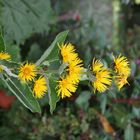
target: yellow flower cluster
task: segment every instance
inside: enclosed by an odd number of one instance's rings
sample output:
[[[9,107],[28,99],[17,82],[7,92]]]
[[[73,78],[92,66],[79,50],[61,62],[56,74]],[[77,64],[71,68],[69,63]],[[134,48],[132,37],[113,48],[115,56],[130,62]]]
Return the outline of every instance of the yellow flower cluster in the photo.
[[[68,97],[72,96],[72,93],[75,93],[77,89],[82,74],[84,74],[83,71],[84,70],[83,66],[83,62],[75,51],[75,47],[70,43],[68,43],[64,44],[58,45],[60,49],[60,53],[62,60],[62,66],[64,66],[61,73],[59,71],[60,77],[57,87],[56,86],[58,96],[62,98]],[[108,68],[104,66],[104,65],[100,60],[94,59],[93,58],[92,67],[92,71],[88,71],[89,73],[89,78],[91,82],[92,80],[92,85],[94,89],[94,94],[97,90],[97,92],[105,92],[111,85],[113,80],[112,75],[113,75],[112,71]],[[36,78],[38,74],[36,65],[27,62],[20,67],[18,76],[22,81],[26,82],[31,81],[35,81],[34,84],[33,90],[35,97],[39,98],[43,97],[43,96],[47,91],[46,79],[42,76],[40,76],[36,81]],[[131,70],[127,58],[121,55],[120,55],[116,57],[114,57],[114,62],[115,78],[115,82],[119,90],[126,84],[128,84],[127,78],[131,75]],[[0,54],[0,59],[3,58],[8,58],[8,54],[7,56],[2,54]]]
[[[39,79],[35,80],[35,78],[37,75],[37,69],[35,64],[32,64],[27,62],[27,63],[24,64],[20,66],[19,71],[19,72],[18,76],[21,81],[26,82],[31,81],[35,81],[34,84],[33,91],[36,98],[40,98],[47,92],[46,79],[43,77],[39,77]]]
[[[95,76],[95,80],[94,78],[92,84],[94,88],[94,93],[97,89],[98,92],[103,92],[108,89],[109,85],[110,87],[112,82],[111,73],[109,69],[104,67],[102,62],[99,60],[97,60],[93,59],[92,67],[93,75]],[[115,78],[115,82],[119,90],[126,84],[128,84],[127,78],[130,76],[131,72],[131,71],[128,60],[127,59],[127,58],[121,55],[117,56],[119,57],[114,57],[114,62]]]
[[[127,59],[127,58],[121,55],[117,56],[119,57],[114,57],[114,64],[115,66],[114,67],[116,76],[115,77],[115,81],[117,85],[119,90],[126,84],[128,84],[127,78],[130,76],[131,72],[131,71],[128,60]]]
[[[73,93],[76,91],[78,84],[80,80],[81,73],[83,68],[82,60],[78,57],[78,55],[75,51],[74,46],[70,43],[66,44],[63,44],[59,46],[61,53],[62,58],[62,62],[65,64],[66,62],[68,65],[68,66],[65,71],[66,73],[65,75],[61,76],[61,78],[58,82],[58,88],[57,86],[58,91],[56,92],[58,92],[58,96],[60,96],[62,98],[66,97],[70,97],[72,94]]]

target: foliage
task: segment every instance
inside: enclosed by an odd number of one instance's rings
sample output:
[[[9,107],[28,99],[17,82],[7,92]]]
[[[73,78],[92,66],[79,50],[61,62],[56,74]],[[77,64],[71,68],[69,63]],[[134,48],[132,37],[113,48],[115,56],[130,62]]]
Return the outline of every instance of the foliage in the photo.
[[[25,0],[21,1],[17,0],[2,0],[1,4],[2,8],[1,18],[2,32],[0,39],[0,50],[8,53],[12,56],[10,61],[0,60],[0,64],[5,66],[16,75],[18,75],[18,68],[27,61],[34,63],[39,67],[39,70],[43,69],[47,78],[47,87],[49,87],[47,94],[41,99],[37,100],[32,92],[32,83],[25,84],[5,72],[0,75],[0,89],[4,89],[9,96],[13,92],[20,101],[16,100],[10,110],[0,109],[1,118],[0,137],[5,140],[9,139],[29,139],[33,140],[38,139],[59,139],[63,140],[68,139],[75,140],[79,139],[88,140],[92,139],[103,140],[123,139],[128,140],[140,140],[139,130],[140,126],[139,89],[140,76],[139,73],[140,57],[139,50],[139,26],[135,25],[130,29],[128,29],[126,21],[119,15],[117,20],[126,24],[126,26],[118,26],[123,33],[120,32],[118,39],[122,42],[121,46],[115,46],[106,43],[103,31],[97,27],[97,23],[90,17],[86,18],[73,18],[72,12],[67,14],[67,9],[71,10],[72,2],[68,1],[63,2],[59,1],[32,0],[30,1]],[[121,53],[126,55],[128,59],[132,70],[131,75],[128,80],[129,84],[124,87],[120,91],[115,87],[115,83],[113,83],[110,89],[101,94],[93,94],[93,89],[87,75],[83,75],[79,86],[75,94],[70,98],[61,99],[57,95],[56,88],[60,75],[55,73],[51,73],[50,70],[59,69],[61,65],[62,61],[59,50],[58,44],[64,43],[68,33],[68,31],[60,32],[67,29],[70,29],[68,39],[78,46],[76,48],[80,56],[84,61],[85,72],[92,69],[90,65],[93,58],[93,56],[101,59],[105,66],[114,67],[111,60],[113,55]],[[121,10],[129,17],[132,13],[125,13],[124,9]],[[20,102],[30,110],[28,110],[21,105]],[[65,67],[61,70],[65,72]]]
[[[49,0],[45,1],[45,0],[36,1],[38,0],[30,0],[32,1],[25,0],[19,1],[21,0],[11,0],[10,2],[7,0],[3,0],[2,2],[3,6],[2,13],[2,25],[4,29],[5,37],[9,42],[16,41],[17,44],[22,43],[24,43],[25,39],[26,39],[36,33],[43,33],[44,31],[47,32],[49,31],[49,24],[54,24],[56,19],[53,11],[51,8]],[[8,19],[7,21],[7,17],[9,17]]]

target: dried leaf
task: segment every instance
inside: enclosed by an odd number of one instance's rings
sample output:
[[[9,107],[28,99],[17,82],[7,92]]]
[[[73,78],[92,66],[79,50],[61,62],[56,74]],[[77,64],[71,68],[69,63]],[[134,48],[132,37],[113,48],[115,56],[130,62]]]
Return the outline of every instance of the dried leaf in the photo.
[[[111,125],[109,121],[108,121],[106,117],[98,113],[98,116],[102,125],[105,132],[111,134],[113,136],[117,135],[116,134],[115,130],[114,129]]]

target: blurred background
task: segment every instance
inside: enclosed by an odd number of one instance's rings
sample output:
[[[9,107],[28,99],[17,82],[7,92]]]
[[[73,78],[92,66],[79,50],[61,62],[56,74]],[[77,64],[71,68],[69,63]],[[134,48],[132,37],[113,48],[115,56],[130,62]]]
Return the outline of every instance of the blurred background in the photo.
[[[71,98],[66,98],[57,103],[57,107],[53,115],[50,115],[47,95],[41,100],[39,100],[42,108],[42,115],[38,114],[32,113],[21,104],[5,86],[0,83],[0,140],[81,140],[140,140],[140,71],[140,0],[70,0],[29,0],[0,0],[0,23],[2,27],[5,40],[8,42],[7,47],[7,51],[12,53],[10,54],[14,56],[13,60],[18,62],[27,60],[34,63],[39,58],[54,39],[59,32],[69,29],[69,34],[67,40],[75,45],[80,56],[84,61],[84,66],[88,68],[92,61],[93,57],[100,58],[107,65],[111,58],[112,54],[117,55],[121,53],[127,57],[130,62],[132,71],[129,81],[130,85],[126,85],[120,92],[114,87],[102,94],[93,94],[88,82],[81,82],[77,91]]]

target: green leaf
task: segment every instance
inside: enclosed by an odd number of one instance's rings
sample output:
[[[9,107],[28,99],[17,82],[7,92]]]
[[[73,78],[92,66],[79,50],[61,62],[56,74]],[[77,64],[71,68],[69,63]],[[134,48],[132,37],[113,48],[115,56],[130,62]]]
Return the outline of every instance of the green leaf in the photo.
[[[133,106],[132,111],[135,117],[140,119],[140,108],[138,107]]]
[[[65,40],[68,33],[68,31],[64,31],[64,32],[59,33],[56,37],[55,39],[50,46],[44,53],[41,57],[36,63],[36,65],[40,65],[43,61],[48,60],[48,61],[51,60],[59,58],[59,49],[58,44],[62,44]]]
[[[35,43],[31,45],[31,48],[26,59],[31,62],[35,62],[39,59],[43,52],[41,50],[40,46],[37,44]]]
[[[4,36],[8,42],[10,41],[11,42],[16,41],[17,44],[23,43],[27,38],[36,33],[39,33],[48,32],[50,28],[50,24],[52,24],[56,22],[56,16],[53,10],[52,11],[50,0],[8,0],[4,0],[2,1],[3,5],[2,10],[2,15],[1,19],[2,25],[4,28],[5,34]]]
[[[6,52],[11,55],[11,60],[15,62],[20,62],[21,58],[20,57],[20,50],[19,46],[12,44],[10,44],[6,43]]]
[[[131,75],[134,76],[136,71],[136,63],[133,61],[131,61]]]
[[[129,113],[127,109],[123,106],[119,105],[114,105],[112,114],[116,122],[116,125],[121,128],[126,128],[126,126],[128,123],[128,121],[129,123],[132,117],[132,114]]]
[[[100,105],[102,114],[105,114],[107,102],[107,94],[99,94],[99,96],[98,96],[100,101]]]
[[[83,91],[78,97],[76,100],[76,104],[80,107],[85,110],[88,108],[89,104],[89,100],[92,94],[88,91]]]
[[[6,74],[3,78],[2,76],[2,81],[6,84],[8,88],[19,100],[22,104],[33,112],[36,112],[41,113],[41,110],[39,105],[37,101],[34,97],[32,92],[28,86],[27,84],[23,84],[19,82],[19,80],[13,78],[9,78]]]
[[[58,98],[56,88],[57,84],[57,80],[54,75],[52,76],[49,77],[49,78],[45,76],[47,84],[48,90],[48,94],[49,100],[50,110],[51,114],[52,114],[56,107],[56,104],[59,100],[59,96]]]
[[[19,67],[20,64],[16,62],[4,60],[0,60],[0,64],[1,64],[8,67],[9,68],[13,69]]]
[[[0,34],[0,53],[1,51],[5,52],[6,50],[7,53],[11,55],[11,60],[17,62],[21,61],[20,60],[20,50],[19,46],[12,44],[7,43],[7,41],[5,44],[2,34]]]
[[[130,125],[132,124],[128,124],[127,128],[125,130],[124,135],[124,139],[127,140],[134,140],[134,130],[132,126]]]
[[[5,45],[3,37],[1,33],[0,34],[0,52],[5,52]]]

